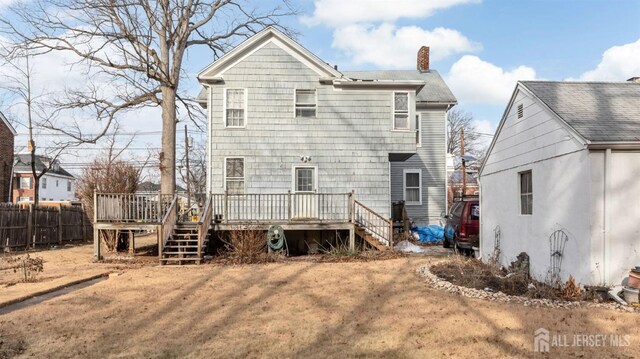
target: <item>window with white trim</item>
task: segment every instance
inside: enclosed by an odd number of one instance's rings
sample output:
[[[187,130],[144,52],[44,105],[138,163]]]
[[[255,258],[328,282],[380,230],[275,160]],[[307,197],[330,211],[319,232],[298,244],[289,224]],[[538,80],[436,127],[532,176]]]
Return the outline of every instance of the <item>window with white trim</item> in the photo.
[[[404,198],[405,204],[410,205],[422,205],[421,173],[421,169],[405,169],[403,175],[404,176],[403,181]]]
[[[315,191],[315,168],[311,167],[295,167],[295,192],[311,192]]]
[[[32,200],[32,198],[30,197],[25,196],[22,196],[18,197],[18,202],[28,202]]]
[[[421,117],[418,113],[415,117],[416,119],[416,143],[417,147],[421,147],[422,146],[421,129]]]
[[[532,215],[533,201],[532,176],[532,173],[533,172],[529,171],[519,173],[520,195],[520,215]]]
[[[306,117],[316,117],[317,102],[316,89],[295,89],[295,117],[305,118]]]
[[[45,189],[47,188],[47,178],[42,178],[42,188]]]
[[[70,192],[72,187],[71,182],[69,179],[67,182],[67,191]]]
[[[244,127],[246,122],[246,91],[243,89],[225,89],[225,121],[226,127]]]
[[[394,130],[406,130],[410,129],[409,114],[409,92],[394,92]]]
[[[30,177],[20,177],[19,180],[19,189],[31,189],[32,178]]]
[[[225,161],[225,187],[229,194],[243,194],[244,192],[245,181],[244,172],[244,158],[227,158]]]

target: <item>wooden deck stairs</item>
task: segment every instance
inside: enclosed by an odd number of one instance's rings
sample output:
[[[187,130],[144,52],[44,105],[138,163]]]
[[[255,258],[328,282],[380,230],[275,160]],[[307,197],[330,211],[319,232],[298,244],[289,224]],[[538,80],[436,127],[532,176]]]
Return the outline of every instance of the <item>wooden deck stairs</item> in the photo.
[[[355,234],[357,235],[373,247],[381,251],[389,250],[389,246],[384,244],[376,238],[375,234],[366,229],[365,227],[356,225],[355,230]]]
[[[162,255],[160,259],[160,264],[175,264],[179,265],[186,264],[200,264],[202,260],[202,254],[204,253],[209,241],[210,234],[208,232],[199,251],[198,244],[198,232],[197,223],[190,223],[177,223],[174,227],[171,236],[163,248]]]

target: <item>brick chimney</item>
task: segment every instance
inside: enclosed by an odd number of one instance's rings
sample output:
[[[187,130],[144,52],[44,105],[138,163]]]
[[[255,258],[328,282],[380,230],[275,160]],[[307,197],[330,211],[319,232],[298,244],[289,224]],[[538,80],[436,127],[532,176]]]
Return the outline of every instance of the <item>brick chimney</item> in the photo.
[[[417,56],[417,69],[421,72],[428,72],[429,70],[429,50],[430,50],[428,46],[422,46],[419,50]]]

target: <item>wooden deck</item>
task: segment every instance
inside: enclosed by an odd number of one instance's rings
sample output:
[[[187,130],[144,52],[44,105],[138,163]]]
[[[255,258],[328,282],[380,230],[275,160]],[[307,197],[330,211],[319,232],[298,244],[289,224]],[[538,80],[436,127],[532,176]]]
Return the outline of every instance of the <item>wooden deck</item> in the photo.
[[[267,194],[210,194],[207,198],[200,214],[200,219],[195,225],[193,232],[194,239],[197,231],[198,242],[191,243],[192,247],[197,249],[197,257],[200,262],[203,247],[210,231],[254,229],[266,230],[273,225],[280,225],[286,230],[350,230],[349,244],[355,247],[355,235],[358,235],[374,247],[382,250],[393,245],[393,233],[392,222],[356,200],[354,193],[287,193]],[[96,257],[100,258],[99,230],[133,230],[156,229],[158,234],[159,254],[161,258],[163,249],[176,233],[177,226],[181,226],[183,204],[175,195],[155,194],[140,195],[130,194],[104,194],[96,193],[94,200],[94,240]]]

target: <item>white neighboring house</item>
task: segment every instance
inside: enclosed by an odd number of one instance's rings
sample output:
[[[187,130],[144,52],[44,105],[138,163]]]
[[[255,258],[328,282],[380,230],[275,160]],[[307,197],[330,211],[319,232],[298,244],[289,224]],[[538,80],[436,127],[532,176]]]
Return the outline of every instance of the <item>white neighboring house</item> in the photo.
[[[75,193],[75,177],[60,166],[57,160],[46,173],[40,178],[39,189],[40,202],[63,201],[72,201],[76,200]],[[13,202],[34,202],[34,181],[31,166],[31,154],[15,154],[14,173]],[[43,170],[50,159],[42,156],[36,156],[36,172],[39,173]]]
[[[632,80],[622,83],[522,81],[518,83],[503,116],[480,173],[481,195],[481,252],[484,260],[499,252],[499,262],[507,266],[521,251],[530,255],[530,269],[533,276],[542,280],[553,278],[555,273],[564,282],[571,274],[580,284],[619,284],[633,266],[640,265],[640,148],[640,83]],[[566,240],[551,241],[550,237],[557,229],[566,234]],[[500,228],[499,242],[495,233]]]

